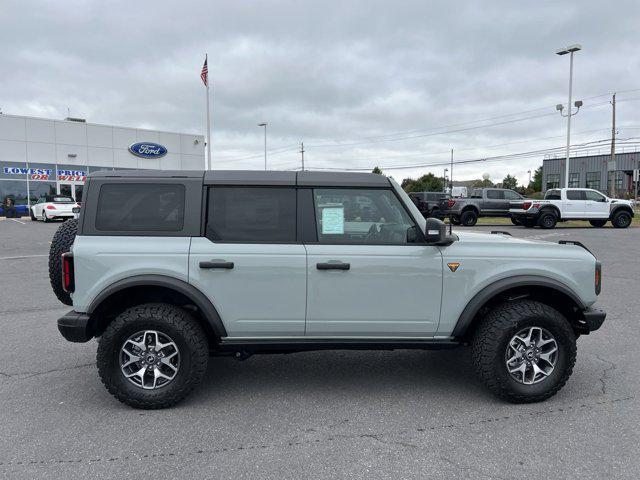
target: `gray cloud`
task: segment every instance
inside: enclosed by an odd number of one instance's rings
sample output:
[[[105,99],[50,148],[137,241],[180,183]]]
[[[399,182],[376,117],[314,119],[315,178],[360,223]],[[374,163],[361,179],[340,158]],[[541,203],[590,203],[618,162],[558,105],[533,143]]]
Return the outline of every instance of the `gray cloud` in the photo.
[[[204,55],[208,51],[214,103],[214,163],[222,168],[261,168],[262,136],[258,121],[269,121],[270,164],[277,169],[298,167],[297,143],[304,140],[310,167],[348,168],[446,162],[451,146],[461,160],[562,146],[565,124],[552,106],[566,100],[568,61],[553,54],[557,47],[580,42],[585,49],[576,56],[575,94],[578,99],[639,87],[640,62],[636,53],[639,6],[635,1],[616,1],[616,8],[599,1],[517,2],[326,1],[83,2],[3,2],[0,6],[0,107],[7,113],[61,118],[70,111],[93,122],[205,133],[204,90],[198,75]],[[576,144],[607,137],[611,113],[604,96],[585,100],[585,108],[575,119]],[[474,178],[487,171],[496,180],[510,172],[525,180],[526,171],[541,164],[542,156],[457,167],[458,178]],[[621,94],[618,121],[623,137],[640,136],[637,102],[640,92]],[[407,136],[443,130],[438,127],[461,124],[521,112],[489,123],[505,124],[399,141],[379,142],[381,136],[405,132]],[[430,171],[441,173],[441,166],[389,171],[397,178]],[[371,139],[377,143],[328,147],[319,145],[361,143]],[[546,113],[550,115],[509,123],[503,122]]]

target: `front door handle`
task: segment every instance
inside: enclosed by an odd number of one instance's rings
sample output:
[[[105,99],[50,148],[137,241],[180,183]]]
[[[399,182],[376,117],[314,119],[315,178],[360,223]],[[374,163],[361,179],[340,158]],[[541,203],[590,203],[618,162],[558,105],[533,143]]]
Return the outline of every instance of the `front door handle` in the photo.
[[[203,261],[199,262],[199,267],[203,269],[234,269],[234,262],[230,262],[219,260],[213,260],[211,261]]]
[[[325,263],[317,263],[316,266],[318,270],[348,270],[350,269],[350,265],[349,263],[339,262],[327,262]]]

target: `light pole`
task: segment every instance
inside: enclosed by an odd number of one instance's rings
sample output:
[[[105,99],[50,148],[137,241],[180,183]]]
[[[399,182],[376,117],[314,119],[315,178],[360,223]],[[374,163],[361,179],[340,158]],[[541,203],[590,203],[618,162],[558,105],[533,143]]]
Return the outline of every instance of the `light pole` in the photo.
[[[557,55],[563,55],[570,54],[569,90],[567,108],[568,112],[567,117],[567,139],[566,154],[565,177],[565,187],[568,188],[569,180],[570,143],[571,117],[578,112],[573,113],[571,112],[572,108],[571,104],[572,100],[572,88],[573,66],[573,61],[574,53],[582,49],[581,45],[577,44],[555,51]],[[556,108],[562,114],[562,105],[557,105]],[[579,102],[581,106],[583,102]],[[576,106],[579,107],[576,101]]]
[[[444,169],[443,180],[443,193],[446,193],[446,189],[447,173],[449,171],[448,168],[446,168]]]
[[[260,127],[264,127],[264,166],[265,172],[267,169],[267,122],[262,122],[257,125]]]
[[[527,171],[529,179],[528,185],[527,188],[531,183],[531,172],[532,174],[531,170],[529,170]]]

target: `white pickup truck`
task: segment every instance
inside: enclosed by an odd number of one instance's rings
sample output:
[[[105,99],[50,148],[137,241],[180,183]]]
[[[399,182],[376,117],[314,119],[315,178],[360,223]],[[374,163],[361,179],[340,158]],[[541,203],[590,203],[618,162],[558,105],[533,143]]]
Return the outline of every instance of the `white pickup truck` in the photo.
[[[536,226],[547,229],[554,228],[558,221],[577,220],[585,220],[595,227],[603,227],[609,219],[615,228],[627,228],[631,224],[634,214],[631,201],[609,198],[596,190],[583,188],[548,189],[543,200],[527,199],[510,202],[509,212],[515,224],[520,224],[529,228]]]

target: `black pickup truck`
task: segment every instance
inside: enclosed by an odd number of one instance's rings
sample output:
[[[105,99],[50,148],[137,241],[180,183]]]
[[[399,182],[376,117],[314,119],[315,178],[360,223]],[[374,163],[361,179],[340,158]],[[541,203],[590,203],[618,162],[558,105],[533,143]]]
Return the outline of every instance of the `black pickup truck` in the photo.
[[[510,217],[509,209],[511,201],[525,198],[513,190],[497,188],[482,188],[472,190],[470,197],[458,198],[452,198],[440,199],[436,217],[441,218],[451,217],[452,224],[467,226],[475,226],[479,217]]]
[[[420,211],[425,218],[433,217],[437,217],[440,206],[440,201],[449,197],[448,193],[440,192],[410,192],[408,195]]]

